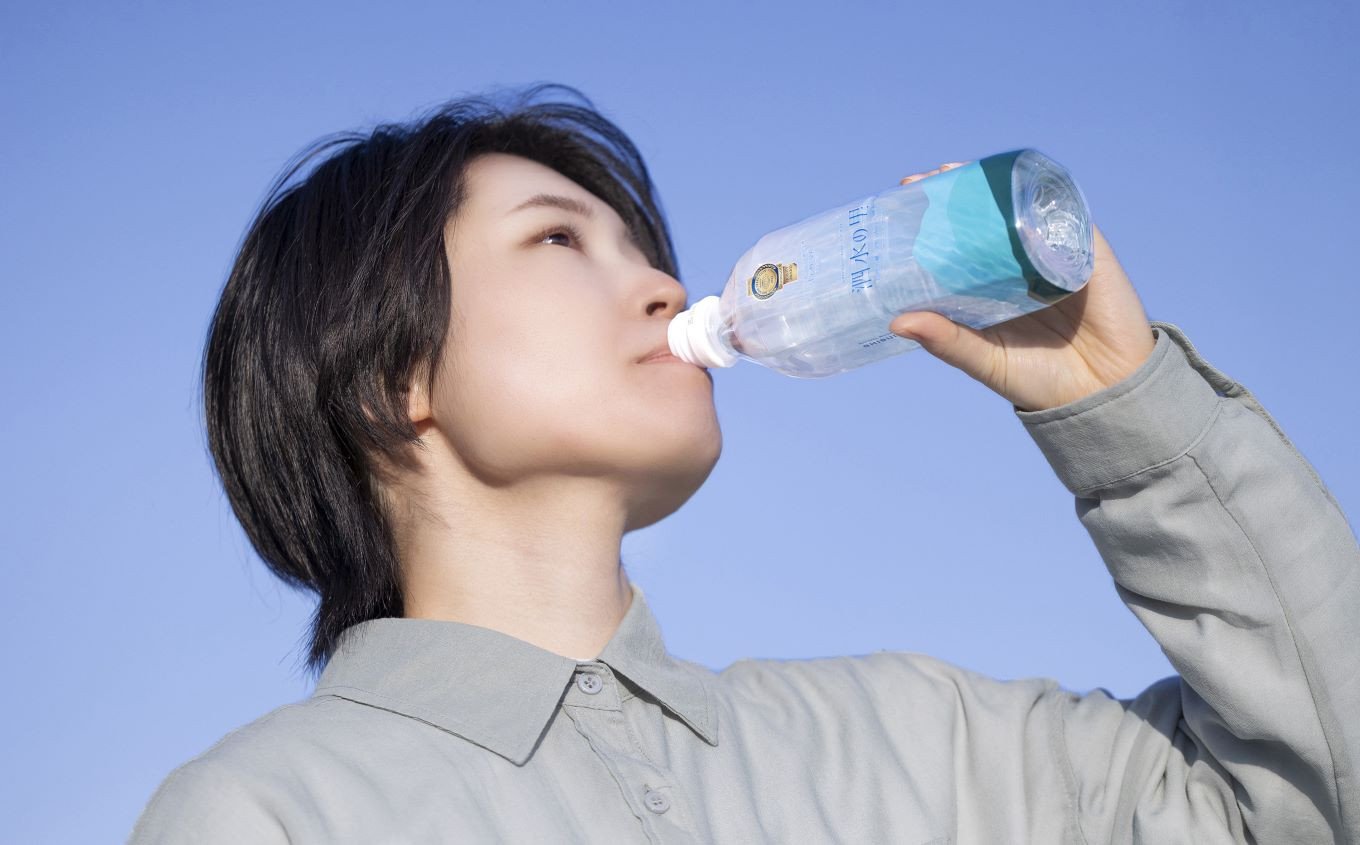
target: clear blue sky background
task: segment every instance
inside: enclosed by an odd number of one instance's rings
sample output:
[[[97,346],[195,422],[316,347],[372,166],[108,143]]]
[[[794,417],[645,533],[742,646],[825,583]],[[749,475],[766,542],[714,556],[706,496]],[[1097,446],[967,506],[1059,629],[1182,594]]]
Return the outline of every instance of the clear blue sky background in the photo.
[[[295,667],[311,604],[276,584],[250,550],[211,472],[200,425],[196,369],[208,320],[244,226],[285,159],[320,134],[409,117],[449,97],[542,80],[577,85],[639,144],[659,187],[692,299],[718,290],[734,261],[760,234],[940,164],[1033,145],[1073,171],[1152,318],[1178,323],[1211,362],[1253,390],[1320,473],[1353,521],[1359,513],[1356,224],[1360,18],[1353,3],[885,3],[432,3],[18,4],[6,0],[0,20],[0,435],[4,757],[0,816],[15,843],[120,841],[163,776],[233,728],[311,691]],[[1129,696],[1171,671],[1158,647],[1121,603],[1068,495],[1003,399],[921,350],[822,382],[792,380],[750,364],[714,374],[725,452],[708,484],[674,516],[625,540],[625,561],[655,608],[672,652],[718,669],[735,659],[919,650],[998,677],[1050,676],[1079,691],[1101,686]]]

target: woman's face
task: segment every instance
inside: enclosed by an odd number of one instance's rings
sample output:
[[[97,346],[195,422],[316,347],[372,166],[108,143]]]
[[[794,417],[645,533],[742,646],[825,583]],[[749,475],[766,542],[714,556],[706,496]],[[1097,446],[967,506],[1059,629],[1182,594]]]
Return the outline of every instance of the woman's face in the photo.
[[[468,470],[485,482],[500,485],[540,476],[586,476],[617,484],[628,502],[628,531],[653,523],[679,508],[708,477],[722,449],[708,370],[671,358],[643,361],[658,350],[666,352],[667,323],[686,306],[686,291],[674,277],[649,265],[618,214],[606,203],[557,171],[523,157],[491,152],[468,164],[466,202],[444,232],[452,285],[449,335],[425,426],[437,429]],[[549,194],[578,203],[587,214],[526,201]]]

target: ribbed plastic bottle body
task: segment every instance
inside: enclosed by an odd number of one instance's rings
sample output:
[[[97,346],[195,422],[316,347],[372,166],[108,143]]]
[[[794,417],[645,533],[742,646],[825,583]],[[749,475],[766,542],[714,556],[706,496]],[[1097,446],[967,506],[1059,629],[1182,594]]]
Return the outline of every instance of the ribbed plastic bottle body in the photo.
[[[735,265],[709,323],[712,341],[757,363],[794,377],[815,378],[837,374],[920,346],[887,330],[892,318],[908,310],[930,310],[978,329],[1046,307],[1081,288],[1090,276],[1093,253],[1089,210],[1077,186],[1060,166],[1035,150],[1019,150],[991,157],[845,204],[762,236]]]

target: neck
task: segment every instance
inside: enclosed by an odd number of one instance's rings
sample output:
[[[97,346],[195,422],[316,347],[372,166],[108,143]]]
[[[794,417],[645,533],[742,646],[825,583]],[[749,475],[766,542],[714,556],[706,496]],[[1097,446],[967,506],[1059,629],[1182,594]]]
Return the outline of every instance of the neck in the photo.
[[[496,630],[560,655],[578,659],[597,656],[619,625],[633,598],[619,555],[626,513],[604,483],[596,479],[553,478],[501,487],[480,487],[472,497],[466,491],[443,498],[458,505],[440,508],[407,522],[398,532],[406,617],[456,621]]]

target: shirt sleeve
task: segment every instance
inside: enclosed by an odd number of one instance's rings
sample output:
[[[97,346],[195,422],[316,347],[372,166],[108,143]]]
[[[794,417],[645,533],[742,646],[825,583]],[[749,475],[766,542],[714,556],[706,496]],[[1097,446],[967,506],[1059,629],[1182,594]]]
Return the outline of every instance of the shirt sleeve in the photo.
[[[289,838],[279,817],[272,811],[266,798],[252,793],[244,781],[211,757],[199,757],[182,765],[169,774],[152,796],[136,822],[128,840],[129,845],[158,845],[172,843],[188,845],[235,845],[250,843],[287,845]]]
[[[1075,495],[1076,512],[1108,567],[1122,599],[1157,640],[1179,675],[1154,685],[1132,700],[1115,700],[1101,691],[1082,696],[1060,691],[1061,731],[1079,825],[1088,841],[1360,842],[1360,611],[1360,547],[1342,511],[1317,474],[1250,392],[1205,362],[1177,326],[1153,320],[1155,348],[1139,370],[1104,391],[1060,407],[1031,412],[1012,407],[1067,489]]]

